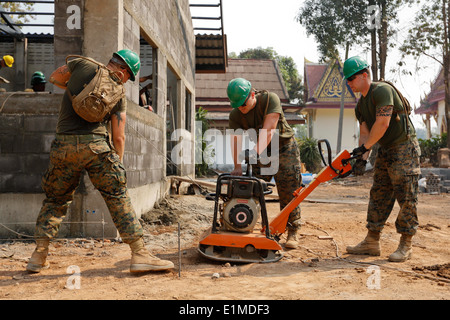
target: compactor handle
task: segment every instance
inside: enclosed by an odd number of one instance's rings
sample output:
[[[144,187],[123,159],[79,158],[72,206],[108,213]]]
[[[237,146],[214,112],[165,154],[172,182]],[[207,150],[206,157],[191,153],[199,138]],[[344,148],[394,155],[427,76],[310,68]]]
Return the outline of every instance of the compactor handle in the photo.
[[[319,140],[318,141],[318,147],[319,151],[322,161],[326,167],[332,163],[331,151],[331,147],[328,141],[329,140],[323,139]],[[326,162],[324,156],[323,157],[322,147],[322,143],[325,142],[327,148],[328,158],[328,163]]]
[[[335,172],[339,174],[340,172],[339,170],[335,169],[332,165],[332,158],[331,147],[329,141],[325,139],[320,139],[322,140],[318,140],[318,147],[320,155],[325,166],[328,166],[335,171]],[[326,162],[322,152],[322,143],[325,142],[327,148],[328,158],[328,163]]]

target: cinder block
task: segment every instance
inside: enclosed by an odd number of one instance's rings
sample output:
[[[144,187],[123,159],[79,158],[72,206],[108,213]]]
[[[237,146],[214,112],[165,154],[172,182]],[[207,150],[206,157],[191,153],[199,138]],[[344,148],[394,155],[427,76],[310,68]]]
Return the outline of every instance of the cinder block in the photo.
[[[139,185],[139,171],[135,170],[131,171],[127,171],[127,184],[128,188],[132,188],[140,186]]]
[[[44,139],[43,139],[42,135],[34,134],[25,134],[21,135],[15,136],[14,142],[13,153],[43,153],[45,149]]]
[[[57,124],[58,119],[56,117],[52,116],[29,116],[24,118],[24,131],[27,132],[40,132],[44,133],[49,132],[55,132]]]
[[[15,134],[19,133],[23,131],[23,116],[15,115],[0,115],[0,134],[6,133],[9,134]]]
[[[7,174],[19,173],[22,171],[22,167],[20,159],[21,158],[17,155],[11,154],[0,154],[0,173],[9,173]]]
[[[0,134],[0,155],[6,153],[12,153],[14,140],[14,136],[9,134]]]
[[[26,173],[39,175],[42,176],[45,172],[47,169],[49,165],[49,154],[28,154],[22,157],[24,163],[25,171]]]

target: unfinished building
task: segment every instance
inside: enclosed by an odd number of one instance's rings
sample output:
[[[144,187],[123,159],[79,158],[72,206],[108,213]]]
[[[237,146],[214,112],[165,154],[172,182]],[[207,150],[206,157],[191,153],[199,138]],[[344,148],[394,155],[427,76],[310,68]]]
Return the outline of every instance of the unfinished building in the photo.
[[[133,205],[138,216],[153,208],[154,204],[168,192],[171,175],[194,176],[194,161],[174,164],[169,160],[171,151],[178,142],[172,140],[175,129],[184,129],[183,143],[178,151],[193,160],[195,104],[196,40],[188,0],[158,0],[152,1],[130,0],[54,0],[54,34],[33,34],[21,35],[13,25],[1,28],[0,54],[13,54],[16,60],[14,68],[0,69],[0,75],[11,82],[0,84],[4,90],[0,94],[0,238],[15,238],[19,234],[33,236],[34,224],[44,198],[40,183],[48,164],[50,145],[54,138],[59,106],[64,91],[47,83],[46,92],[26,92],[31,74],[37,70],[42,71],[48,79],[52,71],[65,63],[66,56],[75,54],[91,57],[106,64],[113,52],[126,48],[139,53],[142,65],[137,81],[126,83],[126,94],[128,102],[124,164],[127,171],[127,182]],[[59,237],[116,237],[117,233],[106,206],[100,194],[92,185],[88,177],[84,174],[60,231]]]

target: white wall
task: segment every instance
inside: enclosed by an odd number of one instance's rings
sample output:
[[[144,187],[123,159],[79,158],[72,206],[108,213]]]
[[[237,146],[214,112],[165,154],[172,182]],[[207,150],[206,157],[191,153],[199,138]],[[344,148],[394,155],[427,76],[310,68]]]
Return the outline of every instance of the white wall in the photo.
[[[312,138],[318,139],[327,139],[329,142],[334,155],[336,153],[338,129],[339,123],[339,109],[316,109],[313,125],[313,134]],[[345,109],[344,113],[341,146],[341,151],[345,149],[352,150],[358,145],[359,127],[353,109]]]

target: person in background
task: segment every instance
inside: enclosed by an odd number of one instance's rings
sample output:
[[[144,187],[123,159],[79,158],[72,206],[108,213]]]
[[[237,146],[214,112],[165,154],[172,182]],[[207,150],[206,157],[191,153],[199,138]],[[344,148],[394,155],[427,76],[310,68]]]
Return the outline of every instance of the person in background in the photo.
[[[47,82],[44,74],[40,71],[36,71],[32,76],[31,81],[31,85],[34,92],[41,92],[45,91],[46,84]]]
[[[14,62],[14,58],[10,55],[4,55],[0,61],[0,69],[4,68],[5,67],[12,67]]]

